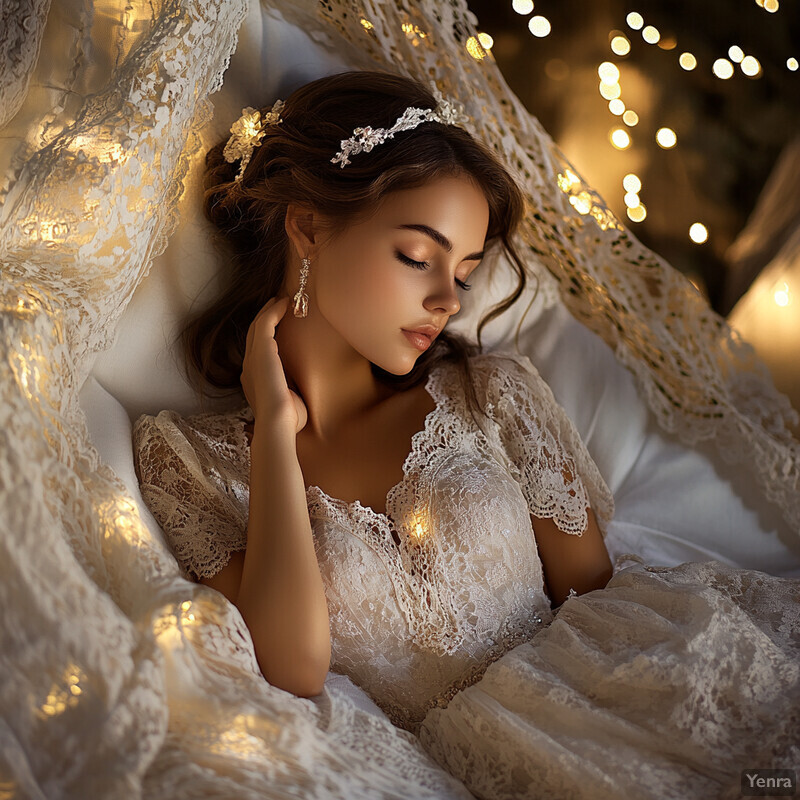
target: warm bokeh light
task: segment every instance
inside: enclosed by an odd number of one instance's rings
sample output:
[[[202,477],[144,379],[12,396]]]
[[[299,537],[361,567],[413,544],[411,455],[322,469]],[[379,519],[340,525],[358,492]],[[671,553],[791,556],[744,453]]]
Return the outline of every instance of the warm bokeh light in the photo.
[[[479,61],[486,57],[486,52],[480,43],[479,39],[474,36],[470,36],[466,41],[465,46],[470,56],[477,61]]]
[[[779,0],[764,0],[763,6],[765,10],[771,13],[776,13],[779,9]]]
[[[696,68],[697,64],[696,57],[692,53],[688,52],[683,52],[679,58],[679,63],[681,67],[685,70],[690,71]]]
[[[612,144],[616,149],[623,150],[628,148],[631,144],[630,136],[626,130],[622,128],[616,128],[611,130],[609,137]]]
[[[637,193],[641,190],[642,186],[640,178],[635,173],[628,173],[623,179],[623,186],[627,193]]]
[[[652,44],[657,44],[661,37],[660,33],[657,28],[651,25],[647,25],[642,31],[643,38],[647,43]]]
[[[666,50],[673,50],[677,45],[677,41],[674,36],[668,35],[669,36],[664,36],[658,41],[658,45],[661,49]]]
[[[634,222],[643,222],[647,215],[645,204],[641,203],[633,208],[627,207],[627,216]]]
[[[629,109],[624,112],[623,116],[623,120],[627,126],[633,127],[638,124],[639,120],[638,114],[634,110]]]
[[[624,195],[624,199],[625,205],[629,208],[634,208],[640,205],[641,201],[637,193],[633,192],[629,192]]]
[[[546,17],[539,15],[530,18],[528,25],[530,32],[535,36],[540,38],[545,37],[551,32],[551,25],[549,21]]]
[[[478,34],[478,38],[480,43],[485,50],[491,49],[494,43],[493,38],[487,33],[482,32]]]
[[[736,63],[740,63],[744,57],[744,53],[742,49],[738,45],[734,45],[729,48],[728,53],[730,60]]]
[[[675,146],[677,142],[677,137],[675,131],[667,127],[661,127],[656,133],[656,140],[659,146],[665,149],[669,149]]]
[[[620,77],[620,73],[618,67],[611,62],[605,61],[598,66],[598,74],[602,82],[608,84],[614,84],[618,82]]]
[[[774,293],[774,300],[777,305],[781,307],[785,307],[789,305],[791,300],[788,283],[784,282],[783,287]]]
[[[570,76],[570,69],[568,63],[560,58],[554,58],[548,60],[545,65],[545,74],[552,80],[560,81],[565,80]]]
[[[643,27],[644,21],[642,15],[637,12],[632,12],[627,15],[626,20],[627,24],[634,30],[639,30]]]
[[[719,58],[713,63],[712,70],[715,76],[721,79],[726,80],[732,77],[734,73],[733,63],[724,58]]]
[[[609,109],[611,113],[617,116],[623,115],[625,111],[625,105],[623,101],[619,99],[612,99],[609,103]]]
[[[708,230],[702,223],[696,222],[690,226],[689,233],[690,239],[697,244],[701,244],[707,241],[708,237]]]
[[[629,40],[624,35],[616,35],[611,41],[611,48],[614,53],[619,56],[626,56],[630,51],[631,46]]]
[[[515,12],[521,15],[526,15],[532,12],[534,8],[534,2],[531,0],[513,0],[512,7]]]
[[[756,77],[761,71],[761,66],[759,61],[754,56],[745,56],[740,65],[742,72],[749,77]]]
[[[791,71],[798,71],[798,60],[793,57],[787,58],[786,67]]]
[[[617,83],[610,84],[602,82],[599,85],[599,90],[602,97],[607,100],[613,100],[619,98],[621,94],[621,86]]]

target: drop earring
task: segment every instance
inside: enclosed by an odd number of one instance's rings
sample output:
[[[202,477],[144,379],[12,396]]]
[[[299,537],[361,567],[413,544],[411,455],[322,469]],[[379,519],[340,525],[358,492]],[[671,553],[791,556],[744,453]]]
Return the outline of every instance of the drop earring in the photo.
[[[304,291],[308,274],[308,270],[310,265],[310,261],[307,257],[303,257],[301,265],[300,283],[300,287],[294,298],[295,303],[294,312],[294,317],[307,317],[308,297]]]

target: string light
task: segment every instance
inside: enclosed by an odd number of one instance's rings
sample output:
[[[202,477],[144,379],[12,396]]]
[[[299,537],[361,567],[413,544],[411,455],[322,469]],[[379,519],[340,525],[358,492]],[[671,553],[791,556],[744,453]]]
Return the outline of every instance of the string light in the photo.
[[[643,29],[642,34],[643,38],[647,43],[652,44],[657,44],[661,37],[660,33],[657,28],[651,25],[648,25]]]
[[[624,123],[630,127],[637,125],[639,121],[639,115],[634,111],[630,109],[627,109],[622,116]]]
[[[615,128],[610,131],[609,137],[612,144],[617,150],[624,150],[630,147],[631,143],[630,136],[626,130],[622,128]]]
[[[665,149],[670,149],[676,145],[677,141],[677,137],[675,131],[667,127],[661,127],[656,133],[656,140],[659,146]]]
[[[608,84],[614,84],[618,82],[620,77],[620,73],[618,67],[611,62],[605,61],[598,66],[598,74],[602,82]]]
[[[744,52],[738,45],[734,45],[729,48],[728,53],[730,60],[736,63],[741,63],[744,57]]]
[[[754,57],[749,55],[744,57],[740,65],[742,72],[749,77],[754,77],[760,74],[761,70],[760,62]]]
[[[521,15],[527,15],[533,11],[534,7],[534,2],[531,0],[513,0],[512,7],[515,12]]]
[[[696,57],[692,53],[688,52],[683,52],[679,58],[679,63],[682,68],[687,71],[690,71],[696,68],[697,64]]]
[[[619,98],[621,94],[621,88],[618,83],[610,84],[601,82],[599,88],[600,93],[603,98],[610,101]]]
[[[617,35],[612,38],[610,46],[614,53],[619,56],[626,56],[630,51],[631,47],[629,39],[623,35]]]
[[[528,24],[529,29],[533,35],[540,38],[545,37],[551,32],[551,25],[549,21],[545,16],[538,15],[531,18]]]
[[[647,210],[644,204],[640,202],[639,205],[632,208],[630,207],[627,208],[627,216],[634,222],[643,222],[647,215]]]
[[[635,173],[628,173],[623,179],[623,188],[629,193],[639,193],[642,187],[640,178]]]
[[[487,33],[482,32],[478,34],[478,39],[482,47],[486,50],[491,49],[494,43],[492,37]]]
[[[702,223],[696,222],[690,226],[689,233],[690,239],[697,244],[701,244],[707,241],[708,237],[708,230]]]
[[[617,116],[623,115],[625,111],[625,105],[623,101],[617,98],[618,99],[612,99],[609,103],[609,109],[611,113]]]
[[[634,192],[629,192],[624,195],[624,202],[628,208],[634,208],[640,205],[640,199],[638,194]]]
[[[785,307],[789,305],[791,301],[791,297],[788,284],[784,281],[783,288],[776,291],[774,295],[774,300],[777,305],[781,307]]]
[[[791,71],[798,71],[798,60],[793,57],[787,58],[786,67]]]
[[[644,23],[643,17],[637,12],[632,12],[627,15],[626,20],[627,24],[634,30],[640,30]]]
[[[731,78],[734,73],[734,69],[731,62],[724,58],[718,58],[714,63],[712,69],[715,76],[724,80]]]
[[[764,0],[764,4],[763,6],[766,11],[770,13],[774,13],[778,11],[779,7],[779,3],[778,0]]]

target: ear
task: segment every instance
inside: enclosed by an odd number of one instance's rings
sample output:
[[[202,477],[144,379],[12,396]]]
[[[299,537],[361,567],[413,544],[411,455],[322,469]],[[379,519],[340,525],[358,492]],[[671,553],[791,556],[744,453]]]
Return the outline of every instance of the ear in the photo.
[[[321,214],[312,208],[290,203],[287,208],[285,219],[285,230],[297,253],[299,258],[313,253],[322,243],[325,230],[324,220]]]

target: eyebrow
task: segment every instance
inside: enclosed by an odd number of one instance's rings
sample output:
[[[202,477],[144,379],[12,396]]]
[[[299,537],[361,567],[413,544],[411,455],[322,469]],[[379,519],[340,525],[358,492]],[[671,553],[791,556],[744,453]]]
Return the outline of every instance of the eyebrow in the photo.
[[[435,242],[449,253],[453,251],[453,246],[451,242],[445,235],[425,224],[404,224],[397,226],[397,229],[406,229],[415,230],[425,234],[435,241]],[[474,260],[479,261],[484,257],[485,251],[483,251],[473,253],[465,257],[463,260],[468,261]]]

